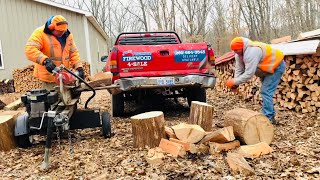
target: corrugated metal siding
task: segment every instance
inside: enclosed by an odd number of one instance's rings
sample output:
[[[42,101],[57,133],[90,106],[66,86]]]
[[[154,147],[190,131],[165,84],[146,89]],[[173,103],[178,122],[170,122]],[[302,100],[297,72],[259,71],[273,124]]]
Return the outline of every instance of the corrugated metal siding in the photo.
[[[89,29],[90,38],[91,62],[91,66],[93,66],[91,70],[93,71],[92,74],[102,71],[103,68],[105,68],[105,62],[100,62],[101,56],[108,55],[108,53],[107,40],[94,28],[92,24],[88,21]]]
[[[271,44],[271,47],[276,48],[282,51],[284,55],[291,55],[308,54],[312,54],[316,53],[317,49],[320,44],[319,45],[320,40],[305,40],[307,41],[302,41],[286,43],[275,44]]]
[[[73,33],[75,42],[80,52],[81,60],[86,58],[85,44],[83,15],[73,12],[28,0],[0,0],[0,39],[2,42],[3,54],[5,69],[0,71],[0,79],[8,78],[12,78],[11,70],[18,68],[22,68],[32,63],[26,59],[24,52],[24,47],[27,41],[33,30],[40,26],[44,25],[48,18],[52,15],[60,14],[66,17],[66,18],[69,23],[69,30]]]

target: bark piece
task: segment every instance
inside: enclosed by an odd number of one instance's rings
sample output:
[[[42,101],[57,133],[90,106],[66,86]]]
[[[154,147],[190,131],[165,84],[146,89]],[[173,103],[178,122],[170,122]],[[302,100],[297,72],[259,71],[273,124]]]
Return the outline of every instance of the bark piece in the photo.
[[[197,101],[192,101],[191,106],[190,113],[189,117],[188,124],[195,124],[199,125],[206,131],[210,131],[212,130],[213,112],[213,106],[210,105],[206,103]]]
[[[223,143],[229,142],[235,140],[235,137],[233,132],[233,128],[232,126],[228,126],[215,131],[208,134],[200,141],[200,143],[204,143],[210,141],[212,142]]]
[[[266,116],[260,113],[250,110],[241,108],[237,108],[226,112],[224,119],[224,125],[227,126],[233,126],[234,134],[237,137],[244,143],[249,145],[252,144],[256,144],[260,142],[265,142],[269,145],[272,141],[274,136],[274,127]]]
[[[177,156],[183,157],[186,153],[185,149],[184,151],[184,146],[178,143],[173,142],[166,139],[161,139],[161,141],[159,147],[165,152],[169,153],[174,157],[179,157]]]
[[[260,143],[252,145],[245,145],[240,147],[238,153],[242,155],[244,157],[254,159],[252,158],[256,158],[262,155],[268,154],[272,152],[273,150],[267,143],[263,142]]]
[[[194,125],[182,123],[174,126],[172,126],[172,127],[178,139],[189,143],[194,143],[198,142],[204,137],[205,133],[205,131],[198,125]]]
[[[226,151],[234,149],[238,147],[240,147],[240,142],[237,140],[235,140],[235,141],[227,143],[222,144],[220,143],[210,142],[209,144],[210,148],[209,150],[210,154],[214,154],[224,151]]]
[[[133,136],[134,147],[140,148],[144,148],[147,146],[151,148],[153,147],[157,147],[159,145],[161,138],[165,138],[166,137],[165,130],[165,122],[163,112],[159,111],[150,111],[152,112],[148,112],[136,115],[131,117],[132,130]]]
[[[228,153],[226,159],[228,164],[231,169],[231,173],[235,175],[239,173],[244,175],[247,176],[254,175],[255,173],[253,169],[252,169],[248,163],[240,154],[234,153]]]
[[[16,147],[16,145],[14,137],[14,132],[15,120],[14,115],[0,115],[0,150],[7,151],[12,149]]]
[[[198,150],[195,144],[185,142],[174,138],[170,138],[170,141],[183,145],[183,146],[185,150],[185,151],[189,151],[190,153],[194,153],[193,154],[198,152]]]
[[[177,138],[172,128],[171,128],[167,126],[165,126],[165,131],[168,138],[173,138],[177,139]]]

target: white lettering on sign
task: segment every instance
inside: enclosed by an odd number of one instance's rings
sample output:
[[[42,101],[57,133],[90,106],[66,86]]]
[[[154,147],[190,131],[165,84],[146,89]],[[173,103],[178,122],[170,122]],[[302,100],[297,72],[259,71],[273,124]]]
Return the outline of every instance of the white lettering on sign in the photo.
[[[206,50],[177,50],[179,51],[175,51],[175,55],[193,55],[202,54],[206,54]]]
[[[146,62],[131,62],[127,63],[127,66],[132,67],[130,66],[135,67],[144,67],[148,66],[148,63]]]
[[[125,56],[121,57],[124,59],[121,59],[125,62],[138,61],[148,61],[152,60],[152,56],[148,55],[144,55],[142,56]]]

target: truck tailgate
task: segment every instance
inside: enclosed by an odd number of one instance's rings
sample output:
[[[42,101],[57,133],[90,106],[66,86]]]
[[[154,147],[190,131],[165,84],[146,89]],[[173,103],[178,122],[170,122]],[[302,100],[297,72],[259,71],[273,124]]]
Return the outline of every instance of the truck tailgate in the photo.
[[[206,43],[191,43],[189,44],[176,44],[154,45],[144,45],[134,46],[136,45],[129,46],[131,45],[118,46],[118,66],[120,74],[120,77],[137,76],[154,76],[175,74],[202,73],[197,69],[200,62],[204,59],[208,58],[208,48]]]

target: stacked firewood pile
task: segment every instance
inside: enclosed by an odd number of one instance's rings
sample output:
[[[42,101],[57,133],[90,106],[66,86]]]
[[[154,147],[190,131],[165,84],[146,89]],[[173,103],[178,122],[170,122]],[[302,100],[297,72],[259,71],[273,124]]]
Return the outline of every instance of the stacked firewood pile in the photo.
[[[4,80],[0,80],[0,95],[3,94],[7,93],[11,93],[14,92],[14,84],[13,80],[6,79]]]
[[[42,87],[42,83],[36,78],[33,76],[34,66],[35,65],[30,65],[22,69],[15,69],[13,72],[13,76],[14,86],[15,92],[23,93],[31,89],[35,89],[40,88]],[[83,68],[85,73],[86,79],[87,81],[90,74],[90,66],[88,63],[84,62],[83,63]],[[1,89],[0,91],[1,93]]]
[[[287,66],[286,73],[283,75],[281,84],[279,86],[279,90],[276,96],[276,100],[282,106],[289,109],[294,109],[299,112],[305,113],[310,112],[320,112],[320,50],[318,47],[318,53],[311,55],[285,56]]]
[[[260,102],[261,100],[260,91],[260,87],[261,83],[259,77],[255,76],[245,84],[241,84],[237,89],[238,90],[232,90],[226,87],[225,84],[228,79],[232,79],[234,76],[235,62],[236,61],[232,60],[230,61],[221,63],[216,66],[216,74],[218,78],[217,77],[216,89],[219,91],[227,93],[235,93],[239,95],[241,95],[242,98],[247,101],[251,101],[256,104]]]
[[[32,89],[36,89],[42,87],[42,83],[36,78],[33,76],[34,66],[35,65],[30,65],[22,69],[15,69],[13,72],[13,78],[14,82],[15,92],[23,93],[27,91]]]
[[[187,155],[194,156],[202,154],[209,154],[214,155],[223,152],[227,152],[226,160],[233,174],[239,173],[246,175],[256,174],[244,158],[255,158],[272,152],[272,148],[268,145],[272,142],[274,135],[274,128],[268,119],[263,115],[257,112],[240,108],[227,111],[224,118],[224,123],[225,127],[216,130],[212,130],[212,122],[213,106],[202,102],[193,101],[191,107],[194,111],[190,113],[188,123],[182,123],[170,127],[165,125],[164,114],[160,111],[153,111],[140,114],[131,117],[132,130],[133,136],[133,143],[134,147],[143,149],[147,147],[150,148],[145,160],[150,164],[154,165],[163,163],[164,156],[180,157],[183,158]],[[240,146],[240,142],[247,145]]]
[[[303,55],[285,56],[286,70],[282,78],[275,95],[274,99],[280,106],[288,109],[292,109],[298,112],[306,113],[315,112],[320,112],[320,48],[318,48],[317,53],[310,55]],[[225,86],[226,79],[233,78],[234,69],[235,65],[234,59],[230,61],[224,62],[216,66],[216,73],[218,77],[216,88],[219,91],[226,92],[230,92],[232,91]],[[255,76],[254,78],[249,81],[249,82],[239,86],[238,91],[241,96],[246,100],[250,100],[254,103],[260,103],[261,99],[260,94],[260,89],[261,83],[259,78]]]
[[[85,75],[85,80],[87,81],[91,80],[89,79],[90,75],[90,64],[86,62],[81,62],[83,63],[83,67]]]

